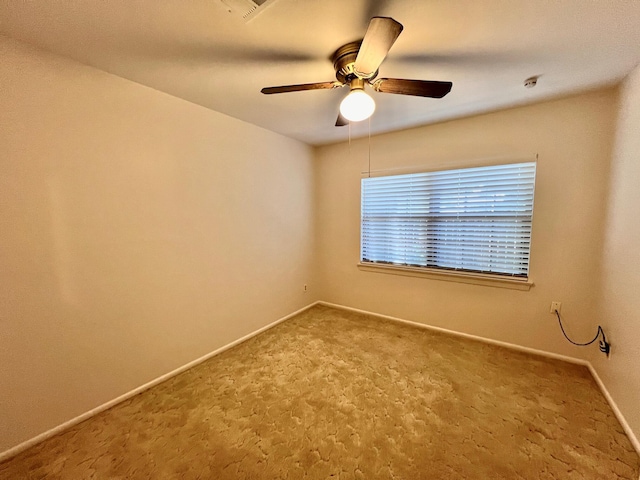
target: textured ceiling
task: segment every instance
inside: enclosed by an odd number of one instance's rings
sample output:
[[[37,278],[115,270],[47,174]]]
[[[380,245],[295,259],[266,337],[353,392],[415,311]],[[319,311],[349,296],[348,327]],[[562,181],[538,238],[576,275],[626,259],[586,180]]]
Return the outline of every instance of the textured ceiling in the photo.
[[[347,89],[309,91],[266,96],[259,92],[265,86],[334,80],[330,54],[343,44],[363,37],[371,15],[391,16],[402,23],[405,29],[379,71],[383,77],[454,81],[453,91],[441,100],[372,92],[378,107],[371,121],[371,132],[379,133],[536,101],[618,82],[640,61],[640,0],[535,0],[438,0],[269,0],[264,9],[247,21],[227,11],[220,0],[82,0],[16,1],[4,0],[0,2],[0,33],[226,114],[315,145],[347,139],[349,127],[333,127],[340,101]],[[352,125],[351,136],[368,134],[368,121]],[[531,75],[541,75],[537,88],[524,89],[523,81]]]

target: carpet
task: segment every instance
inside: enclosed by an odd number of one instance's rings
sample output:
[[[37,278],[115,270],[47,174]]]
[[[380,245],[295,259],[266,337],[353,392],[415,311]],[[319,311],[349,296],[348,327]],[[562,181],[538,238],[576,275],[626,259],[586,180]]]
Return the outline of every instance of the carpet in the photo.
[[[295,317],[0,464],[0,479],[528,479],[638,479],[640,461],[610,408],[586,368],[347,311],[317,305]]]

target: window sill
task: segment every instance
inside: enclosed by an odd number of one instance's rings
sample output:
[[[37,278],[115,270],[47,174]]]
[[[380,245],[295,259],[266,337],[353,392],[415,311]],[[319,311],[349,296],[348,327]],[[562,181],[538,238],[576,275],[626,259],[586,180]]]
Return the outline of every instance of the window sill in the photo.
[[[525,291],[528,291],[534,284],[528,280],[493,276],[463,272],[450,271],[426,268],[419,268],[369,263],[357,263],[358,268],[363,271],[424,278],[454,282],[487,286]]]

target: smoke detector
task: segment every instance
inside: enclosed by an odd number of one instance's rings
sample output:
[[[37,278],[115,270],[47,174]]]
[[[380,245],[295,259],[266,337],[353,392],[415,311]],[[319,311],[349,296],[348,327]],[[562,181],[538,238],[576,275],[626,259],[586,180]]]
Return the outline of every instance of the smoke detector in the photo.
[[[532,88],[536,86],[539,77],[537,76],[527,78],[524,82],[524,87],[527,88]]]
[[[235,16],[243,18],[246,22],[255,17],[258,13],[262,12],[266,7],[275,2],[275,0],[216,0],[217,5],[218,4],[229,13]]]

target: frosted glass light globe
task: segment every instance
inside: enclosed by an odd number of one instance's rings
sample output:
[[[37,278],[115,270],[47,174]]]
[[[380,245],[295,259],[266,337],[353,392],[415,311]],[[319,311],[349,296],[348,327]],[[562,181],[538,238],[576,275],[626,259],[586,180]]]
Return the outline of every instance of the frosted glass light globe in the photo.
[[[356,90],[352,90],[342,101],[340,105],[340,112],[343,117],[350,121],[356,122],[364,120],[370,117],[373,113],[375,109],[375,101],[363,90],[358,89]]]

